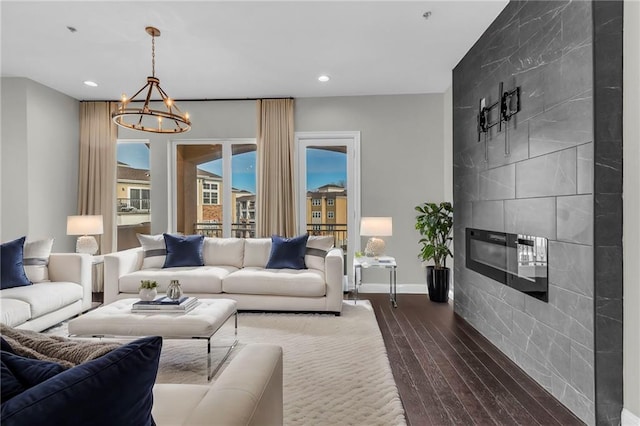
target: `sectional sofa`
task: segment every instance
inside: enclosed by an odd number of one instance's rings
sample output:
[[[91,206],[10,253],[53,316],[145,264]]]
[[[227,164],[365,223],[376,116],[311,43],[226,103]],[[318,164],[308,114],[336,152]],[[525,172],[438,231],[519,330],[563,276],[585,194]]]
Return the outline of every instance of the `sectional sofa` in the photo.
[[[158,284],[158,293],[164,292],[172,279],[179,280],[184,294],[200,298],[230,298],[237,301],[238,310],[331,312],[337,314],[341,313],[343,294],[343,254],[341,249],[333,247],[332,237],[309,237],[305,257],[306,269],[271,269],[265,268],[270,259],[272,244],[271,238],[244,239],[240,238],[205,238],[202,247],[203,266],[163,267],[166,249],[160,236],[147,236],[154,241],[139,247],[105,255],[104,303],[109,303],[122,298],[137,297],[141,280],[155,280]]]
[[[42,282],[0,290],[0,301],[1,323],[15,328],[36,331],[42,331],[91,308],[92,292],[91,271],[92,265],[91,258],[88,254],[66,253],[50,253],[48,260],[48,279]]]

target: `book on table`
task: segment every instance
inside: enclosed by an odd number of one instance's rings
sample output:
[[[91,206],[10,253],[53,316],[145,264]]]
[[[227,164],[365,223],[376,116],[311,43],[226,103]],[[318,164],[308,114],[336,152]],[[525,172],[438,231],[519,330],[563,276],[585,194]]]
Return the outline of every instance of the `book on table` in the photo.
[[[197,303],[198,299],[194,297],[188,297],[184,296],[177,300],[170,299],[165,296],[151,301],[139,301],[134,303],[132,307],[132,311],[174,311],[179,312],[192,309]]]

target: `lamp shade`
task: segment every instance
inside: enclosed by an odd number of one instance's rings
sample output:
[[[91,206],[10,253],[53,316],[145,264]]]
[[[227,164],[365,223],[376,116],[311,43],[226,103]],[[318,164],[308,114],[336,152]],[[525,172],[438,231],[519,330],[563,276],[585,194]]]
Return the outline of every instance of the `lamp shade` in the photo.
[[[378,237],[385,236],[392,236],[392,217],[361,217],[360,236],[374,236]]]
[[[99,235],[103,234],[103,215],[76,215],[74,216],[68,216],[67,221],[67,235]]]

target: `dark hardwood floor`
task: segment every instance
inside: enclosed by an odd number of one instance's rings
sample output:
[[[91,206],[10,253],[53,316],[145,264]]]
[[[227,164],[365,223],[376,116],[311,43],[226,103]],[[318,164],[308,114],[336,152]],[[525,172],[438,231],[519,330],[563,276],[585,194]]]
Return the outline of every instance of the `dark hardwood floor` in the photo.
[[[431,303],[426,295],[398,294],[398,308],[391,307],[387,294],[360,294],[361,298],[371,300],[385,343],[392,370],[405,410],[408,424],[413,426],[430,425],[582,425],[581,421],[459,316],[454,313],[451,304]]]

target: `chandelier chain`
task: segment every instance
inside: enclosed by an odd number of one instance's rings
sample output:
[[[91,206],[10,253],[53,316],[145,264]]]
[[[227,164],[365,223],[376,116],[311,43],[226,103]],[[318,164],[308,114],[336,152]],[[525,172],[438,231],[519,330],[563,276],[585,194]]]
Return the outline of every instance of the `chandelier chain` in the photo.
[[[155,35],[152,35],[152,76],[155,77]]]

